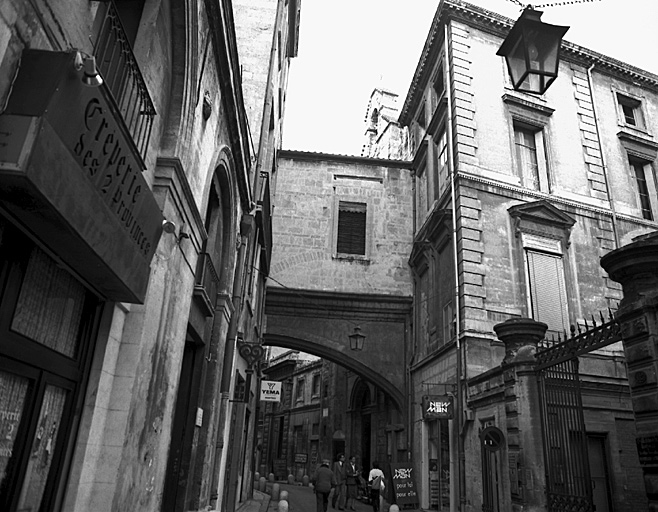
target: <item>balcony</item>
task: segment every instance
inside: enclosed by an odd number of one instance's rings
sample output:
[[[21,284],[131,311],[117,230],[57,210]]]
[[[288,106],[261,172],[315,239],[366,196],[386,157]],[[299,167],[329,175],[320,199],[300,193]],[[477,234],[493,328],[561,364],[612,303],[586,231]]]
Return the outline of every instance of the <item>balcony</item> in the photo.
[[[106,11],[94,49],[98,67],[107,87],[112,94],[115,104],[136,147],[143,160],[145,159],[154,119],[156,112],[124,29],[119,18],[119,14],[113,2],[108,2]]]
[[[213,316],[217,302],[217,297],[219,285],[219,278],[209,253],[203,252],[199,254],[196,279],[194,289],[194,300],[197,301],[204,312],[206,317]]]

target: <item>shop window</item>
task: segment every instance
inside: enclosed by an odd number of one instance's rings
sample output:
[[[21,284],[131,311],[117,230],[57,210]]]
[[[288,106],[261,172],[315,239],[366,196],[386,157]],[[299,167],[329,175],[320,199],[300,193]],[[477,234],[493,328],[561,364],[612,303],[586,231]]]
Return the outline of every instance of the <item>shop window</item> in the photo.
[[[650,165],[635,159],[630,159],[629,162],[636,186],[638,202],[642,217],[648,220],[654,220],[654,208],[657,206],[651,202],[656,203],[656,185],[653,179],[653,171]]]
[[[77,425],[74,418],[74,411],[81,408],[94,342],[99,310],[98,302],[83,285],[45,253],[0,218],[0,367],[0,510],[50,510],[55,495],[59,490],[68,471],[65,454],[71,451]]]
[[[337,241],[336,250],[338,254],[365,256],[366,252],[367,203],[339,201],[338,210]]]
[[[543,131],[541,128],[518,122],[514,122],[514,139],[516,154],[516,162],[518,174],[520,178],[522,186],[535,190],[544,192],[548,192],[548,181],[546,155],[544,145]]]

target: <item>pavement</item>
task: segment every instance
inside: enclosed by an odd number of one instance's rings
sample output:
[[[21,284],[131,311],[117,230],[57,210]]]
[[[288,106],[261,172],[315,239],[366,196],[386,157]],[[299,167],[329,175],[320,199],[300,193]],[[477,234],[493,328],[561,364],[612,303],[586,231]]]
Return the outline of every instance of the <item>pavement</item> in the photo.
[[[316,506],[315,496],[311,487],[304,487],[300,485],[290,484],[279,482],[280,490],[288,492],[288,496],[289,512],[315,512]],[[254,488],[252,497],[239,505],[236,512],[278,512],[278,500],[271,500],[271,495],[272,483],[267,482],[266,493]],[[358,500],[354,503],[356,512],[372,512],[372,507],[368,504]],[[381,508],[381,512],[388,512],[390,505],[385,502]],[[343,512],[337,509],[333,509],[329,503],[328,512]],[[351,512],[348,509],[344,512]]]

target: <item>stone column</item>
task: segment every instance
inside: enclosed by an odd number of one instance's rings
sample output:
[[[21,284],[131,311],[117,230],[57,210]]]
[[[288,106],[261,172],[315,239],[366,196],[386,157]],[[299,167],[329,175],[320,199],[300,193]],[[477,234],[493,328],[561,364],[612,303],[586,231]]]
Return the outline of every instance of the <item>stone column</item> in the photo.
[[[601,259],[601,264],[611,279],[622,284],[623,296],[617,315],[621,328],[633,409],[636,421],[638,454],[644,473],[645,486],[649,503],[648,509],[652,512],[658,511],[658,300],[658,232],[609,253]]]
[[[537,512],[546,510],[545,473],[538,386],[536,368],[537,362],[535,356],[538,344],[545,334],[548,325],[529,318],[514,318],[493,326],[497,336],[505,345],[506,354],[501,366],[504,373],[505,396],[506,432],[508,450],[509,488],[513,511]]]

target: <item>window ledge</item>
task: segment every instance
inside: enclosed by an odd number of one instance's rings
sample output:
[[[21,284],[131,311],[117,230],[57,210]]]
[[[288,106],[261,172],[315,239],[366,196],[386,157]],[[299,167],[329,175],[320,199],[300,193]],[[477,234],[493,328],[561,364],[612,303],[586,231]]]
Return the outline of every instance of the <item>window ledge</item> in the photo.
[[[365,264],[369,264],[370,260],[367,256],[361,255],[357,255],[341,253],[336,253],[338,254],[334,254],[333,258],[337,260],[349,261],[353,261]]]
[[[544,116],[551,116],[555,110],[547,105],[536,102],[526,98],[506,93],[502,97],[503,102],[509,105],[513,105],[527,109]]]
[[[625,149],[634,156],[650,161],[654,161],[658,153],[658,143],[648,133],[635,129],[622,128],[617,134],[617,135]]]

